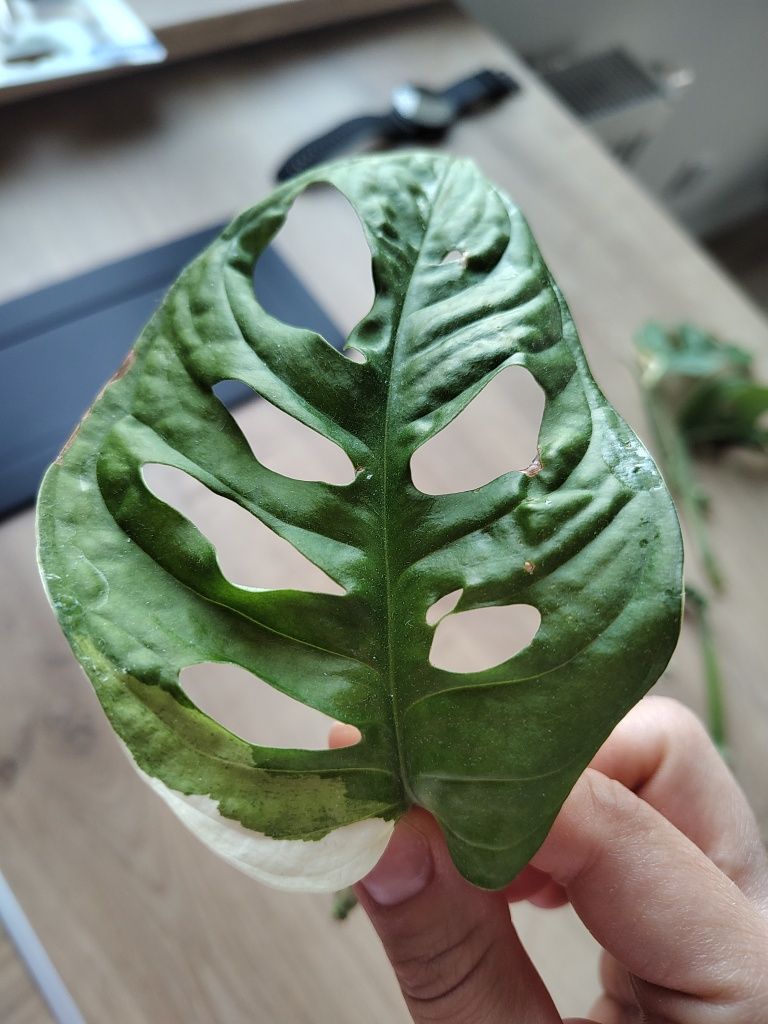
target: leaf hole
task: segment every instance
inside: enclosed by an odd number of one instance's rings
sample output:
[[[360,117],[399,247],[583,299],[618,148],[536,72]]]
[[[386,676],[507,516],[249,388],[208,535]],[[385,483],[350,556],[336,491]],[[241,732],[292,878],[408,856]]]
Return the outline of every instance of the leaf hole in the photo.
[[[433,639],[429,660],[435,668],[458,673],[478,672],[497,666],[527,647],[538,631],[541,621],[540,613],[534,607],[524,604],[512,604],[448,614],[438,622]]]
[[[335,720],[276,689],[241,666],[221,663],[201,663],[184,668],[180,675],[180,684],[187,695],[197,707],[231,732],[247,742],[262,746],[319,750],[327,748],[329,731]]]
[[[478,488],[510,470],[522,470],[531,466],[537,456],[538,438],[544,407],[544,393],[528,370],[516,365],[501,370],[453,421],[416,451],[410,460],[413,484],[424,493],[437,495]]]
[[[275,241],[306,288],[341,332],[341,338],[329,338],[327,330],[320,329],[317,316],[302,304],[281,302],[280,294],[262,286],[257,265],[255,276],[255,296],[266,310],[286,323],[319,331],[338,347],[371,308],[375,292],[373,281],[371,253],[360,221],[352,205],[338,189],[326,183],[314,183],[297,197]]]
[[[445,616],[452,612],[459,600],[463,592],[463,589],[457,589],[445,595],[432,604],[426,613],[426,621],[429,626],[434,626]]]
[[[235,585],[264,589],[293,589],[340,595],[346,593],[342,588],[287,541],[280,537],[249,512],[233,501],[213,492],[189,474],[175,467],[154,463],[142,466],[142,475],[145,483],[154,495],[175,509],[196,526],[215,548],[218,562],[224,576]]]
[[[349,347],[344,350],[343,354],[351,361],[356,363],[363,364],[367,362],[365,355],[359,350],[353,347]]]
[[[333,441],[307,426],[263,398],[254,395],[254,399],[239,404],[230,411],[258,461],[273,471],[299,480],[320,481],[341,486],[351,483],[355,476],[354,466],[346,453]],[[226,401],[228,390],[236,381],[221,381],[212,390],[222,401]]]
[[[462,267],[467,267],[467,253],[457,249],[453,249],[445,254],[441,262],[443,264],[450,264],[457,263],[462,265]]]

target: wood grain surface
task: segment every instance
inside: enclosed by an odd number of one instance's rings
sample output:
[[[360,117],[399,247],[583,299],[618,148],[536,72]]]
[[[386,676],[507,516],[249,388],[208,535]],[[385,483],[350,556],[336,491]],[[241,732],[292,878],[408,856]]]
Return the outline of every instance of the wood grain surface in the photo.
[[[224,218],[263,195],[282,156],[311,133],[346,116],[384,106],[390,86],[409,78],[440,85],[483,65],[506,67],[525,85],[521,96],[457,126],[446,148],[471,155],[520,202],[573,311],[594,370],[608,396],[642,434],[644,426],[631,369],[631,334],[646,319],[691,319],[749,345],[768,371],[768,325],[755,306],[571,118],[520,63],[464,17],[447,8],[196,62],[0,111],[0,134],[15,141],[0,167],[0,298],[9,297]],[[0,864],[88,1022],[195,1024],[404,1022],[407,1017],[376,940],[361,913],[341,926],[330,921],[328,899],[275,893],[246,879],[195,843],[130,769],[46,605],[35,567],[32,513],[26,512],[0,525],[0,643],[4,652],[0,669]],[[768,588],[763,518],[768,482],[762,467],[727,459],[702,474],[713,499],[713,535],[729,577],[729,589],[712,616],[728,680],[727,701],[735,769],[767,830],[768,792],[764,784],[768,723],[764,618]],[[304,196],[278,240],[282,250],[341,324],[349,328],[365,310],[371,288],[358,227],[329,191]],[[535,434],[539,413],[535,397],[514,375],[480,399],[458,445],[424,464],[425,479],[459,488],[496,472],[498,453],[487,435],[519,437],[521,453]],[[595,946],[570,910],[544,913],[525,906],[514,912],[521,932],[563,1012],[585,1014],[597,988]],[[265,586],[285,578],[306,586],[313,572],[270,535],[230,523],[220,505],[177,481],[166,482],[176,503],[187,506],[217,541],[222,559]],[[234,728],[268,727],[285,741],[322,742],[323,725],[219,668],[189,681]],[[238,414],[252,441],[290,472],[302,472],[302,428],[275,424],[265,403],[251,403]],[[704,697],[695,636],[688,627],[661,687],[701,711]],[[457,650],[495,643],[493,635],[459,640]],[[310,465],[319,472],[331,468],[327,455],[315,452]]]
[[[280,38],[385,14],[394,15],[403,10],[430,6],[436,0],[218,0],[214,6],[207,0],[133,0],[130,6],[166,49],[165,63],[171,63],[195,56]],[[140,65],[120,64],[94,72],[43,80],[0,89],[0,107],[27,98],[68,91],[84,84],[100,86],[105,80],[143,73]]]
[[[271,39],[385,13],[392,14],[405,9],[428,5],[428,0],[218,0],[214,6],[207,0],[133,0],[132,6],[167,49],[170,61],[259,41]]]
[[[51,1024],[52,1018],[38,990],[30,979],[13,946],[4,931],[0,927],[0,1020],[5,1024]]]

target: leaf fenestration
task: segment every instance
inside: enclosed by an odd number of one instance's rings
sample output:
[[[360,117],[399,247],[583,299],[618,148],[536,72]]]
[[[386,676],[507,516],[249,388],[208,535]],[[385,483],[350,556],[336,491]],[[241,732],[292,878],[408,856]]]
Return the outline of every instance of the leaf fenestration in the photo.
[[[38,504],[42,574],[58,616],[113,725],[143,772],[182,818],[211,845],[273,885],[338,889],[364,875],[381,853],[397,817],[417,802],[439,820],[457,866],[473,883],[492,888],[508,883],[538,847],[572,785],[612,727],[663,671],[677,639],[681,607],[681,546],[676,513],[653,461],[592,380],[567,308],[518,209],[470,163],[432,152],[355,159],[321,168],[286,184],[236,220],[180,277],[139,339],[129,368],[105,390],[45,479]],[[340,189],[358,212],[371,250],[377,297],[348,340],[367,360],[352,363],[312,331],[280,323],[262,309],[251,288],[252,267],[303,189],[321,179]],[[508,472],[473,491],[433,495],[417,491],[409,475],[412,455],[456,417],[497,374],[511,365],[529,370],[546,395],[537,456],[527,470]],[[344,595],[238,588],[221,573],[213,547],[195,526],[146,488],[141,467],[154,462],[177,468],[244,509],[297,549],[344,589]],[[353,747],[322,752],[251,746],[203,714],[179,687],[179,671],[200,662],[233,662],[307,705],[359,728],[364,739]],[[357,470],[346,486],[288,478],[261,464],[212,389],[223,380],[241,380],[268,401],[341,447]],[[464,674],[437,669],[428,660],[435,627],[426,612],[446,594],[461,590],[455,612],[514,604],[531,605],[541,614],[541,625],[529,646],[495,668]]]

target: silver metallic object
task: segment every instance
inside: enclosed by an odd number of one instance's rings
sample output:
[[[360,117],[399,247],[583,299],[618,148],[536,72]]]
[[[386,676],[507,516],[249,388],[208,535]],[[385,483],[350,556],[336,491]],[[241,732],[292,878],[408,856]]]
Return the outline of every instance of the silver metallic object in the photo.
[[[9,88],[78,75],[84,75],[119,66],[156,63],[165,59],[166,51],[135,13],[121,0],[0,0],[0,88]]]

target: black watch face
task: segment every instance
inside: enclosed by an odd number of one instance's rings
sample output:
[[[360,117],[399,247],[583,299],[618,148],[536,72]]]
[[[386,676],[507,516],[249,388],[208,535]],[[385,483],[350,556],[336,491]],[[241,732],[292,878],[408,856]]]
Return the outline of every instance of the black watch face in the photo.
[[[439,94],[415,85],[405,84],[395,89],[392,94],[392,105],[397,114],[405,120],[421,128],[436,130],[448,128],[454,120],[455,112],[453,104]]]

